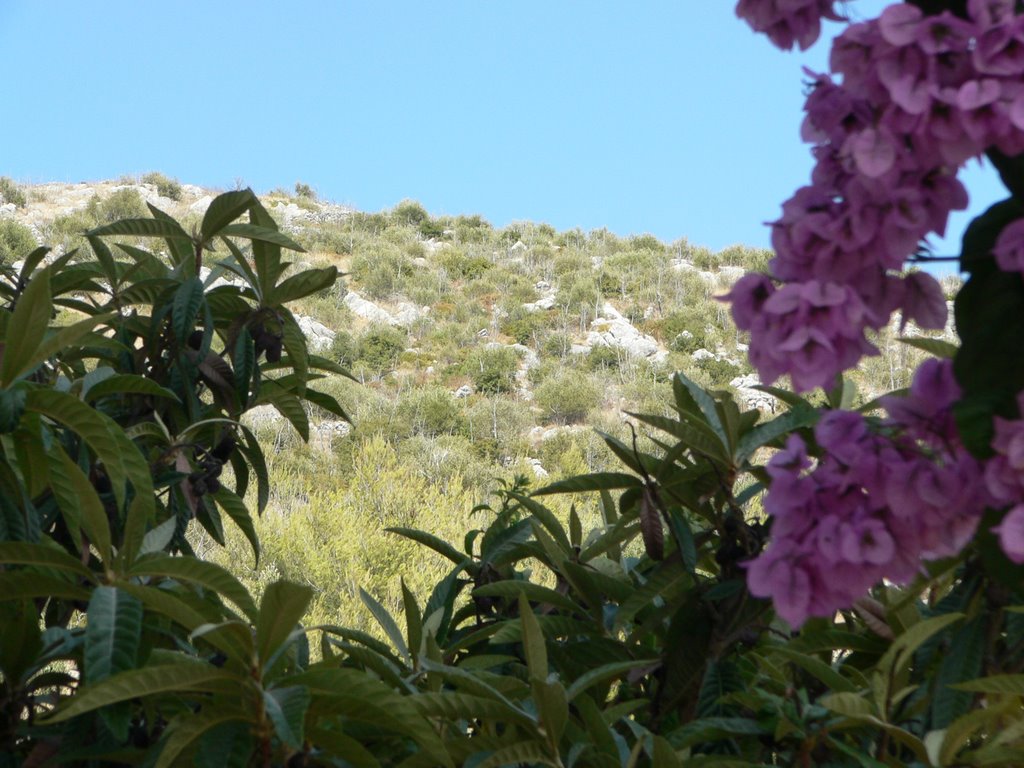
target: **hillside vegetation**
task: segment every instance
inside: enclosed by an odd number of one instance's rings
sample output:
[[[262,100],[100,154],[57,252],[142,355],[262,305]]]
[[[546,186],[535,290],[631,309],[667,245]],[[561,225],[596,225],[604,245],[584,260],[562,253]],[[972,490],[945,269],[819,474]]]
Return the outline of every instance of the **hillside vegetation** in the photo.
[[[738,245],[716,253],[682,239],[669,244],[649,235],[619,236],[606,230],[561,232],[546,224],[522,222],[498,229],[477,215],[433,217],[417,202],[406,201],[385,212],[366,213],[318,200],[310,187],[298,183],[294,192],[275,190],[260,199],[285,230],[308,250],[297,267],[336,265],[346,275],[335,287],[293,305],[311,348],[347,367],[353,379],[334,375],[319,386],[340,401],[355,427],[317,408],[309,414],[311,439],[306,445],[280,413],[267,405],[246,417],[268,450],[272,493],[269,507],[256,526],[265,551],[257,570],[240,534],[224,551],[196,533],[196,550],[224,563],[255,588],[281,576],[316,587],[310,619],[372,628],[357,595],[361,586],[393,610],[401,610],[400,575],[421,598],[444,572],[444,563],[413,543],[385,531],[389,527],[417,527],[459,544],[468,530],[487,525],[487,509],[472,511],[497,488],[520,476],[537,485],[579,473],[609,469],[617,464],[598,432],[632,440],[630,412],[660,413],[671,408],[671,372],[680,371],[704,386],[733,390],[745,405],[773,410],[774,398],[753,388],[758,383],[746,361],[744,338],[732,327],[725,305],[715,300],[746,270],[765,268],[770,252]],[[194,228],[215,193],[156,173],[116,182],[0,186],[0,257],[9,261],[38,241],[74,249],[86,229],[124,217],[143,216],[150,201]],[[884,351],[855,376],[863,400],[903,385],[921,353],[895,341],[897,328],[877,341]],[[598,513],[580,498],[579,514],[593,521]],[[231,279],[217,268],[208,280]]]

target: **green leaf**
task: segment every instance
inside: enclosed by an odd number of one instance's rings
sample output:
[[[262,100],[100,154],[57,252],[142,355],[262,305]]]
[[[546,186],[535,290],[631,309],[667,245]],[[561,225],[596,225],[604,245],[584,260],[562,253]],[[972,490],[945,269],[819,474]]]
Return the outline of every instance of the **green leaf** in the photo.
[[[219,233],[220,235],[241,237],[286,248],[295,251],[304,253],[305,249],[293,240],[275,229],[256,225],[239,223],[224,227]]]
[[[925,337],[902,337],[897,340],[911,347],[919,349],[936,357],[946,359],[954,359],[960,347],[945,340]]]
[[[83,577],[91,581],[95,581],[94,574],[77,559],[69,555],[61,549],[47,545],[24,542],[14,542],[0,541],[0,564],[13,565],[31,565],[57,569],[67,571]]]
[[[640,667],[649,666],[654,667],[661,662],[657,659],[641,659],[609,663],[590,669],[574,681],[567,690],[567,699],[571,702],[592,686],[606,683],[619,678],[624,674]]]
[[[548,675],[548,666],[546,645],[544,636],[526,596],[521,594],[519,598],[519,612],[523,635],[523,643],[530,679],[538,681],[545,681]]]
[[[572,552],[571,544],[563,527],[554,514],[547,507],[528,497],[517,493],[510,493],[509,496],[521,504],[547,531],[561,550],[567,555]]]
[[[7,325],[2,360],[0,367],[0,384],[6,387],[30,370],[29,366],[45,335],[52,311],[52,303],[50,291],[50,270],[43,270],[31,280],[19,298]]]
[[[112,557],[112,541],[108,518],[104,506],[92,484],[84,473],[59,446],[54,445],[49,452],[51,488],[70,530],[77,540],[79,527],[84,532],[106,567],[110,569]]]
[[[349,764],[354,768],[381,768],[379,761],[364,746],[354,739],[337,730],[330,730],[320,727],[311,727],[308,732],[308,740],[316,747],[334,758],[342,760]]]
[[[544,742],[540,741],[521,741],[499,749],[495,751],[485,760],[477,765],[476,768],[497,768],[521,764],[551,766],[555,768],[561,768],[561,761],[553,761]]]
[[[272,297],[267,299],[267,302],[276,305],[283,305],[325,289],[333,285],[339,275],[336,267],[331,266],[325,268],[309,269],[286,279],[273,291]]]
[[[529,600],[574,613],[585,613],[584,608],[565,595],[553,589],[519,579],[494,582],[473,589],[473,595],[477,597],[502,597],[508,599],[515,599],[524,594]]]
[[[718,413],[715,401],[709,392],[680,372],[676,372],[672,385],[677,388],[681,385],[685,388],[703,416],[707,424],[714,432],[722,446],[727,446],[729,442]],[[680,395],[677,394],[677,402]]]
[[[0,572],[0,601],[28,598],[62,598],[72,600],[89,600],[89,591],[73,583],[57,577],[39,573],[20,571],[18,572]]]
[[[840,692],[828,694],[820,698],[818,703],[828,709],[841,715],[852,717],[875,716],[874,709],[870,701],[856,693],[848,692]]]
[[[13,432],[17,429],[25,410],[26,392],[23,388],[15,389],[0,389],[0,434],[8,434]]]
[[[978,693],[1006,695],[1024,697],[1024,674],[1005,674],[1003,675],[994,675],[952,685],[951,687],[958,690]]]
[[[79,342],[98,325],[107,321],[113,317],[114,313],[106,313],[89,317],[67,326],[52,329],[34,351],[33,355],[26,361],[23,368],[24,372],[34,370],[38,365]]]
[[[785,647],[772,648],[771,654],[781,656],[813,676],[826,685],[831,691],[850,693],[855,692],[856,688],[853,682],[848,679],[830,665],[814,656]]]
[[[201,662],[184,661],[173,664],[166,664],[121,672],[93,685],[85,685],[78,690],[75,696],[65,700],[66,704],[39,722],[47,724],[63,722],[79,715],[121,702],[167,692],[214,692],[220,690],[224,683],[240,683],[239,678],[229,671]]]
[[[173,719],[169,725],[161,742],[162,748],[154,768],[169,768],[181,764],[178,757],[195,741],[226,723],[244,723],[244,716],[240,713],[231,710],[219,712],[207,706],[197,714],[190,713]],[[224,752],[218,753],[219,765],[224,766]],[[248,723],[244,724],[248,731]]]
[[[406,644],[402,633],[393,618],[383,605],[361,588],[359,592],[360,599],[373,616],[395,648],[406,659],[410,659],[410,652]]]
[[[210,494],[216,502],[235,523],[243,533],[250,544],[253,551],[255,560],[254,567],[258,566],[261,550],[258,536],[251,516],[242,498],[222,485],[216,493]]]
[[[224,229],[249,209],[255,200],[255,196],[251,189],[246,189],[223,193],[212,200],[204,215],[200,229],[202,242],[206,243],[219,234],[225,234]]]
[[[173,328],[179,343],[185,343],[194,328],[197,318],[204,301],[204,289],[201,280],[197,277],[192,277],[181,284],[174,296],[172,314]]]
[[[909,661],[918,648],[934,635],[956,622],[964,618],[964,613],[950,613],[923,620],[912,626],[894,640],[887,651],[879,661],[877,667],[883,670],[901,670]]]
[[[984,660],[987,622],[980,615],[956,630],[951,637],[950,645],[956,651],[944,655],[934,681],[935,686],[931,704],[931,728],[937,730],[947,728],[955,720],[970,710],[973,698],[969,693],[955,690],[950,685],[977,677],[982,671]]]
[[[817,410],[808,406],[801,404],[784,413],[768,422],[755,426],[740,438],[736,452],[736,462],[742,462],[746,460],[758,449],[772,442],[778,438],[802,428],[813,426],[817,421],[820,415]]]
[[[400,581],[403,598],[403,607],[407,629],[406,633],[408,645],[412,653],[418,655],[423,639],[423,616],[414,595],[408,588],[403,577]]]
[[[289,638],[305,614],[313,593],[309,587],[282,580],[269,585],[264,592],[261,602],[256,627],[257,652],[262,664],[268,663]]]
[[[460,552],[451,545],[438,537],[417,529],[402,527],[389,527],[384,530],[390,533],[395,533],[432,549],[458,565],[469,560],[467,555]]]
[[[263,696],[266,713],[274,727],[276,735],[287,746],[292,749],[299,749],[305,740],[304,731],[305,717],[311,701],[310,689],[300,685],[264,691]]]
[[[162,386],[151,379],[142,376],[131,374],[116,374],[106,378],[90,387],[84,398],[87,402],[94,402],[101,397],[119,395],[145,395],[169,399],[177,401],[178,397],[173,391]]]
[[[84,669],[86,682],[92,684],[108,678],[114,674],[128,670],[135,666],[142,632],[142,604],[133,596],[114,587],[100,586],[93,590],[88,607],[84,654]]]
[[[161,576],[197,585],[213,592],[233,602],[249,620],[255,621],[257,616],[256,605],[246,589],[233,575],[219,565],[189,557],[176,557],[160,554],[152,554],[141,557],[131,566],[130,576]],[[271,591],[273,585],[266,590]]]
[[[123,219],[116,222],[98,227],[86,232],[87,237],[118,235],[138,237],[156,237],[191,240],[189,234],[176,222],[168,217],[167,219],[145,218]]]
[[[601,472],[574,476],[545,486],[531,493],[530,496],[538,496],[565,493],[575,493],[595,491],[604,491],[642,486],[642,481],[634,475],[614,472]]]

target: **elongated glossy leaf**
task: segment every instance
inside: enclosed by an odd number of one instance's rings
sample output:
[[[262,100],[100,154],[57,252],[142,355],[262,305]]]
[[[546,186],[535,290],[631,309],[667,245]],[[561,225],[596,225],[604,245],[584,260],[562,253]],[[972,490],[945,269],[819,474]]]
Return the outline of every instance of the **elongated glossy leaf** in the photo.
[[[772,420],[754,427],[741,437],[737,446],[736,455],[737,462],[742,462],[746,460],[758,449],[781,437],[801,428],[812,426],[816,423],[819,417],[819,412],[813,408],[801,406],[797,406]]]
[[[416,529],[401,527],[391,527],[384,529],[388,532],[397,534],[428,547],[450,560],[457,565],[467,561],[469,557],[464,553],[460,552],[447,542],[429,533]]]
[[[60,549],[47,545],[24,542],[18,542],[0,541],[0,564],[15,565],[32,565],[58,569],[79,575],[91,581],[95,581],[94,574],[78,560]]]
[[[956,629],[951,639],[951,646],[957,652],[944,655],[935,678],[935,688],[931,704],[931,726],[933,730],[943,729],[970,710],[973,698],[969,693],[951,688],[953,684],[976,678],[982,672],[984,661],[987,624],[983,617],[977,617]]]
[[[256,634],[257,652],[262,663],[268,662],[291,635],[304,615],[313,594],[311,588],[286,581],[278,581],[267,587],[261,600],[258,618],[256,622]]]
[[[137,394],[170,399],[177,401],[177,396],[173,391],[162,386],[151,379],[142,376],[131,374],[116,374],[106,378],[89,388],[85,399],[89,402],[93,402],[104,396]]]
[[[524,595],[532,601],[563,609],[573,613],[586,613],[585,609],[566,596],[556,590],[533,583],[520,580],[505,580],[484,585],[474,589],[473,595],[480,597],[502,597],[510,599],[517,599],[520,595]]]
[[[50,270],[42,270],[28,285],[20,297],[14,310],[7,323],[4,352],[0,366],[0,384],[5,387],[30,370],[29,366],[45,335],[52,311],[52,303],[50,291]]]
[[[182,283],[176,292],[173,301],[172,319],[174,331],[179,343],[184,343],[193,329],[204,300],[204,290],[201,280],[197,277],[193,277]]]
[[[212,200],[204,215],[200,229],[203,243],[222,233],[224,229],[249,209],[256,197],[250,188],[223,193]]]
[[[219,234],[223,236],[235,236],[278,246],[299,252],[305,252],[304,248],[292,239],[275,229],[256,225],[239,223],[229,225],[220,230]]]
[[[212,495],[216,502],[228,515],[244,534],[253,550],[256,565],[258,565],[261,551],[258,537],[250,514],[242,498],[222,485],[220,489]]]
[[[403,635],[394,619],[383,605],[360,587],[359,592],[360,599],[373,616],[393,645],[404,658],[408,659],[410,655],[409,649],[406,645]]]
[[[178,224],[168,217],[168,219],[144,218],[123,219],[116,222],[98,227],[88,231],[86,235],[90,237],[121,235],[137,237],[155,237],[191,240],[187,232]]]
[[[69,528],[77,539],[79,528],[84,532],[106,567],[111,567],[112,551],[111,531],[105,508],[92,484],[84,473],[59,446],[53,446],[50,451],[50,474],[52,490]]]
[[[245,722],[245,714],[231,710],[220,712],[205,706],[198,714],[188,714],[172,720],[162,741],[162,747],[154,768],[170,768],[176,765],[180,765],[179,758],[183,752],[204,735],[226,723]],[[218,757],[222,766],[224,755],[220,753]]]
[[[571,702],[594,685],[602,684],[618,678],[634,669],[657,665],[661,661],[657,659],[643,659],[609,663],[591,669],[572,682],[567,691],[567,699]]]
[[[109,477],[118,503],[123,504],[127,483],[129,479],[135,489],[140,512],[148,519],[152,516],[154,508],[154,496],[149,466],[136,446],[127,438],[113,419],[91,408],[73,396],[61,392],[33,389],[27,393],[26,402],[27,409],[47,416],[66,425],[83,437],[100,458]]]
[[[606,491],[640,486],[642,482],[639,478],[632,474],[613,472],[602,472],[575,476],[552,483],[532,492],[530,496],[538,496],[565,493],[572,493],[596,491]]]
[[[45,719],[45,723],[58,723],[88,712],[120,702],[166,692],[198,692],[219,690],[223,683],[240,683],[239,678],[229,671],[201,662],[180,662],[121,672],[94,685],[83,686],[67,703]]]
[[[337,730],[329,730],[325,728],[312,727],[307,734],[307,738],[315,747],[334,758],[343,760],[354,768],[380,768],[380,764],[373,754],[356,740]]]
[[[87,600],[90,592],[70,581],[54,576],[38,573],[20,571],[18,572],[0,572],[0,601],[30,598],[61,598],[73,600]]]
[[[306,270],[283,281],[274,291],[272,301],[273,303],[283,305],[325,289],[333,285],[339,275],[336,267],[330,267]]]
[[[409,698],[412,704],[425,717],[443,718],[451,721],[464,720],[469,721],[479,718],[486,718],[501,721],[511,722],[529,728],[535,727],[536,723],[534,719],[520,709],[506,705],[496,700],[471,694],[452,691],[421,693]]]
[[[822,682],[832,691],[853,693],[856,689],[854,683],[828,664],[814,656],[784,647],[772,648],[772,654],[781,656],[810,674]]]
[[[214,563],[186,557],[173,557],[161,554],[154,554],[139,558],[131,567],[130,574],[134,576],[162,576],[197,585],[209,590],[229,600],[239,607],[248,619],[255,621],[257,614],[256,605],[246,589],[235,577],[222,567]]]
[[[547,745],[542,741],[522,741],[496,750],[485,760],[477,765],[477,768],[500,768],[513,765],[526,764],[533,766],[541,765],[556,768],[561,768],[561,762],[551,756]]]
[[[548,673],[548,663],[546,645],[544,636],[526,596],[521,594],[519,598],[519,605],[520,621],[522,626],[524,650],[531,680],[540,681],[546,680]]]
[[[263,693],[266,715],[273,725],[277,737],[286,745],[292,749],[299,749],[305,740],[304,731],[305,718],[311,699],[309,688],[300,685],[272,689]]]
[[[306,392],[305,382],[308,377],[308,350],[305,336],[291,312],[283,308],[280,313],[282,320],[282,336],[283,344],[288,353],[292,365],[300,385],[295,390],[297,394],[302,395]]]
[[[36,368],[39,364],[81,340],[97,326],[113,317],[113,313],[106,313],[87,318],[70,325],[54,329],[47,335],[24,364],[21,372],[27,372]]]
[[[512,492],[509,496],[519,502],[547,531],[561,550],[567,554],[572,552],[571,544],[565,530],[557,518],[547,507],[528,497]]]
[[[924,351],[939,358],[954,359],[959,348],[955,345],[945,340],[925,337],[902,337],[897,340],[907,345]]]
[[[1024,697],[1024,674],[1005,674],[1001,675],[994,675],[952,685],[957,690],[989,694],[999,694]]]
[[[88,606],[84,656],[85,681],[91,684],[106,679],[116,673],[128,670],[135,667],[142,628],[142,604],[133,596],[114,587],[101,586],[94,589]]]

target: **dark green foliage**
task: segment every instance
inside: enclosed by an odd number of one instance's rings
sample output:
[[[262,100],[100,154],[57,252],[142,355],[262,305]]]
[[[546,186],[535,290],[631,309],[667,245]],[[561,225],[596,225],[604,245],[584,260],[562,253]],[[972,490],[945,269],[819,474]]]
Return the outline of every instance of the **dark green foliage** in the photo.
[[[581,372],[566,369],[544,380],[534,391],[535,403],[541,408],[545,418],[557,423],[574,423],[583,420],[589,411],[597,406],[600,400],[600,395],[595,384]]]
[[[144,201],[136,189],[129,187],[124,187],[115,191],[105,198],[101,198],[97,195],[91,199],[86,209],[86,213],[96,224],[108,224],[123,219],[131,219],[147,217],[149,214]]]
[[[363,364],[378,376],[393,369],[406,347],[406,336],[404,332],[391,326],[378,325],[370,327],[359,338],[356,349],[356,360]]]
[[[180,200],[183,192],[181,185],[178,180],[167,176],[158,172],[149,172],[141,178],[142,183],[151,184],[155,186],[159,195],[176,201]]]
[[[0,263],[8,263],[22,259],[39,246],[31,230],[27,227],[11,219],[3,218],[0,222]]]
[[[8,177],[0,177],[0,199],[4,203],[12,204],[19,208],[23,208],[27,203],[27,199],[24,193],[21,189],[13,180]]]
[[[490,394],[509,392],[514,388],[514,376],[518,366],[519,358],[515,350],[503,347],[493,347],[475,351],[470,355],[465,364],[465,372],[472,380],[476,390]]]

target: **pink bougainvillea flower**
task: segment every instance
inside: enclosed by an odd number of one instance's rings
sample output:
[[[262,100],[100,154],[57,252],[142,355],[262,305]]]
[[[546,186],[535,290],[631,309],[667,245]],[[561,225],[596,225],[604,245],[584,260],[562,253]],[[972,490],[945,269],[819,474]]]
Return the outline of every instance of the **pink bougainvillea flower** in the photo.
[[[1017,219],[1002,229],[997,239],[993,250],[993,254],[1000,269],[1008,271],[1024,272],[1024,219]]]
[[[998,526],[992,529],[998,535],[1001,547],[1009,559],[1018,564],[1024,564],[1024,504],[1018,504],[1011,509]]]

